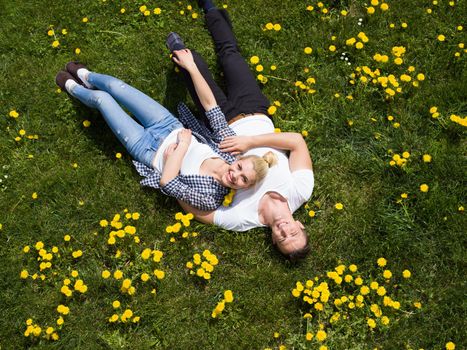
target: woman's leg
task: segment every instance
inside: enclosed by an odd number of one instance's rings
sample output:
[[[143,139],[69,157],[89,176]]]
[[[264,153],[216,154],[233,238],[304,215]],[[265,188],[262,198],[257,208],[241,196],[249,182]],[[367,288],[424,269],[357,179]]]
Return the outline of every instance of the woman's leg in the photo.
[[[133,158],[150,167],[155,153],[148,142],[152,142],[144,127],[139,124],[128,115],[123,110],[120,106],[110,94],[106,92],[97,90],[90,90],[80,85],[76,85],[71,89],[70,94],[89,107],[98,109],[100,111],[108,125],[115,135],[124,146]]]
[[[205,15],[206,23],[213,39],[218,57],[223,70],[227,88],[227,97],[230,103],[234,105],[238,113],[263,113],[267,115],[267,110],[270,104],[269,100],[262,93],[254,76],[244,59],[240,54],[236,39],[233,32],[230,24],[224,16],[228,16],[225,10],[211,9]]]
[[[101,90],[107,92],[116,100],[128,109],[140,122],[145,128],[149,128],[158,123],[171,124],[171,122],[179,122],[167,109],[145,94],[122,81],[121,80],[111,76],[92,72],[87,76],[89,83]]]

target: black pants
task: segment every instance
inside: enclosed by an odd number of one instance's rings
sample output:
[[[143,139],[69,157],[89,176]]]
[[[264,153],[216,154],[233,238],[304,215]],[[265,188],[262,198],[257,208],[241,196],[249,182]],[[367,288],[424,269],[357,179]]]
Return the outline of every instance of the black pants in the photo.
[[[268,115],[267,109],[270,105],[269,100],[264,96],[259,87],[254,76],[239,51],[236,40],[229,22],[225,10],[221,10],[216,9],[210,11],[205,15],[207,27],[210,32],[215,44],[215,49],[221,66],[223,70],[226,86],[226,93],[224,93],[214,80],[205,60],[196,52],[192,51],[195,63],[211,89],[216,99],[217,103],[220,107],[225,115],[228,121],[242,113],[261,113]],[[186,70],[180,68],[186,81],[187,87],[205,122],[204,111],[195,90],[193,83],[189,74]]]

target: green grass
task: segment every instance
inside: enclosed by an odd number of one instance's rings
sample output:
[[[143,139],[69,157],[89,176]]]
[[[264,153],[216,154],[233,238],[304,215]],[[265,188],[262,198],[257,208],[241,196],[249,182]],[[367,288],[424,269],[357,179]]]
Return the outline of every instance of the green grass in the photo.
[[[54,76],[70,59],[84,61],[92,70],[116,76],[137,87],[175,112],[177,101],[190,101],[180,77],[174,72],[164,42],[168,31],[178,31],[190,48],[197,48],[220,78],[212,43],[200,17],[192,20],[190,13],[198,10],[195,2],[70,1],[1,1],[2,20],[0,42],[0,225],[0,309],[0,349],[73,349],[262,349],[283,344],[296,349],[318,349],[318,343],[305,341],[307,323],[301,316],[309,311],[290,294],[296,282],[323,275],[339,264],[357,264],[362,275],[377,277],[376,260],[384,255],[395,277],[408,267],[413,277],[400,283],[401,312],[395,312],[389,327],[369,331],[363,314],[333,327],[326,323],[328,349],[443,349],[450,340],[460,349],[465,347],[465,215],[458,208],[465,205],[465,127],[448,120],[451,114],[467,116],[466,52],[457,45],[466,41],[465,28],[465,1],[431,3],[424,1],[391,1],[389,11],[368,15],[362,1],[323,1],[331,15],[317,13],[317,2],[271,1],[226,2],[244,57],[259,56],[268,82],[262,88],[271,101],[281,101],[273,121],[284,131],[308,131],[307,141],[314,163],[316,186],[307,208],[298,209],[295,216],[305,223],[313,253],[298,265],[290,265],[273,249],[267,230],[258,229],[236,234],[215,227],[192,223],[190,230],[200,232],[198,237],[171,243],[165,229],[179,209],[174,200],[139,185],[139,177],[126,153],[98,114],[55,90]],[[103,268],[122,267],[136,279],[145,265],[137,255],[146,246],[165,252],[160,267],[167,275],[156,283],[157,296],[140,283],[133,298],[119,293],[119,283],[99,277]],[[115,259],[98,221],[111,218],[125,208],[142,214],[136,225],[142,247],[125,246],[126,259]],[[399,77],[411,65],[426,76],[417,88],[403,83],[403,92],[386,101],[384,89],[373,84],[348,83],[356,67],[365,65]],[[21,269],[37,269],[21,248],[42,240],[48,249],[58,245],[62,255],[53,259],[54,272],[43,282],[19,279]],[[56,307],[60,303],[71,306],[58,342],[23,337],[28,317],[44,329],[58,318]],[[187,273],[185,263],[207,248],[220,259],[209,283],[201,283]],[[138,324],[109,324],[108,319],[113,313],[111,303],[118,298],[142,318]],[[89,287],[87,293],[66,300],[59,287],[74,268]],[[232,289],[235,299],[217,321],[210,316],[225,289]],[[369,38],[362,51],[345,46],[345,40],[356,35],[363,30]],[[392,154],[407,151],[411,154],[405,168],[389,166]],[[293,83],[315,77],[315,95],[300,91]],[[404,46],[406,50],[401,67],[392,63],[391,47]],[[162,14],[145,17],[138,10],[141,5],[162,8]],[[385,65],[371,59],[375,53],[387,54],[391,61]],[[261,30],[269,22],[282,24],[280,32]],[[46,34],[53,24],[60,47],[52,48],[53,38]],[[20,129],[40,138],[14,140]],[[74,262],[69,253],[80,248],[85,254]],[[437,105],[440,117],[433,120],[428,109]],[[393,115],[401,127],[395,129],[386,116]],[[410,306],[413,300],[422,301],[421,311]],[[422,154],[431,154],[432,163],[423,163]],[[430,185],[427,194],[419,191],[421,183]],[[8,116],[11,109],[19,112],[17,120]],[[333,209],[336,202],[344,203],[343,211]],[[339,58],[346,51],[351,66]],[[70,243],[62,241],[65,234],[73,236]],[[302,50],[308,46],[314,49],[310,56]],[[445,34],[446,42],[437,41],[438,34]],[[408,193],[408,198],[398,203],[401,193]],[[92,123],[88,129],[81,124],[86,119]],[[307,4],[316,7],[312,12],[306,11]],[[309,209],[316,212],[314,219],[308,216]],[[124,153],[122,159],[115,159],[116,152]],[[273,338],[274,331],[282,334],[278,340]],[[349,11],[346,17],[339,14],[342,9]],[[327,50],[333,43],[337,52]],[[315,333],[318,321],[312,320]],[[78,46],[82,54],[73,53]]]

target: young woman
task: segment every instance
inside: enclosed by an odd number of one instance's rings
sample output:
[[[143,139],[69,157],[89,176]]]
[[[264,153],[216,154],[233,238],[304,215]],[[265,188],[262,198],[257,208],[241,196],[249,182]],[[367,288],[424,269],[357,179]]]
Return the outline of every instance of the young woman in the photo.
[[[270,152],[261,157],[256,156],[237,159],[231,154],[220,151],[218,145],[225,137],[236,135],[226,122],[213,94],[194,62],[191,53],[187,50],[181,50],[174,60],[189,73],[212,130],[208,130],[204,125],[200,125],[185,105],[179,106],[180,120],[174,117],[168,110],[146,95],[117,78],[89,71],[84,65],[70,61],[66,66],[66,71],[59,72],[56,77],[56,82],[59,87],[88,106],[99,110],[111,129],[133,158],[138,172],[145,177],[141,184],[161,189],[163,193],[183,201],[200,210],[213,210],[222,204],[225,195],[232,189],[248,188],[266,176],[269,167],[276,163],[276,157]],[[127,108],[139,121],[141,125],[124,112],[118,102]],[[182,123],[189,128],[185,129]]]

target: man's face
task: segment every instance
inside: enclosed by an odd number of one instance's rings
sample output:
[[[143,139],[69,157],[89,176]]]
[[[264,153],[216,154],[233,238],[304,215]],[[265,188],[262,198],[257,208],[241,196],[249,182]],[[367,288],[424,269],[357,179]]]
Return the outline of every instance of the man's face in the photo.
[[[272,228],[272,241],[283,254],[288,254],[299,249],[303,248],[306,244],[306,234],[304,231],[304,226],[298,221],[292,219],[288,220],[282,219],[277,220]]]

